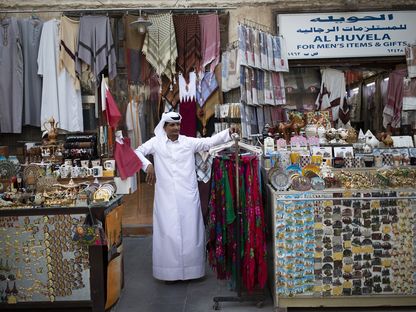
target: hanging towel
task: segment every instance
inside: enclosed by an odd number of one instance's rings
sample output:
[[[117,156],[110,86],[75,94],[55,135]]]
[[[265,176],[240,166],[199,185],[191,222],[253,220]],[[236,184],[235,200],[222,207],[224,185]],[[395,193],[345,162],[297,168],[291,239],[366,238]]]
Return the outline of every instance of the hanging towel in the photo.
[[[210,67],[210,71],[213,72],[216,66],[219,62],[220,52],[220,35],[219,22],[218,15],[214,14],[207,15],[200,15],[199,17],[201,32],[201,42],[202,64],[201,69],[204,70],[205,66],[211,63]]]
[[[268,53],[267,55],[268,49],[267,34],[263,32],[260,31],[259,33],[260,53],[261,68],[265,70],[269,70],[268,61]]]

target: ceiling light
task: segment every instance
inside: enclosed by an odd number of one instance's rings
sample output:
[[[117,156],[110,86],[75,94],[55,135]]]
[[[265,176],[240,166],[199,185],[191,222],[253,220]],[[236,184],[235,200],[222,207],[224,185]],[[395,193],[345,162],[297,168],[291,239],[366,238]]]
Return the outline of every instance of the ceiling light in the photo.
[[[147,16],[142,16],[141,11],[140,9],[139,13],[139,16],[136,21],[135,21],[129,24],[132,26],[136,26],[140,34],[143,34],[147,32],[147,28],[153,23],[149,20],[148,20]]]

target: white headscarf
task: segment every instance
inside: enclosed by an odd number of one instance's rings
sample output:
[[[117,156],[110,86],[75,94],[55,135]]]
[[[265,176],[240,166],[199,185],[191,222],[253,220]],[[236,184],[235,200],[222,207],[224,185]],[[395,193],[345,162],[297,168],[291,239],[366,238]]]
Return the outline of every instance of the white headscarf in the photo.
[[[161,119],[158,124],[155,128],[154,131],[156,137],[163,137],[166,133],[164,129],[164,126],[166,122],[169,122],[178,123],[181,121],[182,117],[179,113],[173,112],[169,112],[167,113],[163,113]]]

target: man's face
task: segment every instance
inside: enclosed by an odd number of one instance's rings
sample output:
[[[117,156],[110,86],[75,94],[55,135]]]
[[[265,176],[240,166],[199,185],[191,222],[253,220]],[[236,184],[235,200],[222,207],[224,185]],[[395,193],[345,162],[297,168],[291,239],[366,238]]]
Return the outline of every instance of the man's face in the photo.
[[[169,138],[173,137],[177,137],[179,135],[180,129],[180,122],[177,123],[171,122],[167,123],[166,123],[164,127],[166,133]]]

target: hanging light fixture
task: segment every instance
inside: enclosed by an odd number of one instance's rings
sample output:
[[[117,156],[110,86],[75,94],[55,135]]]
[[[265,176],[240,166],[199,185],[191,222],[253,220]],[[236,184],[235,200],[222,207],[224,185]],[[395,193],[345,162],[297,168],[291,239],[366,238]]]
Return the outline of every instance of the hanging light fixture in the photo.
[[[140,34],[143,34],[147,32],[147,28],[151,25],[152,25],[152,22],[148,20],[147,16],[142,16],[141,11],[140,9],[139,11],[139,16],[136,21],[135,21],[129,24],[132,26],[136,26]]]

